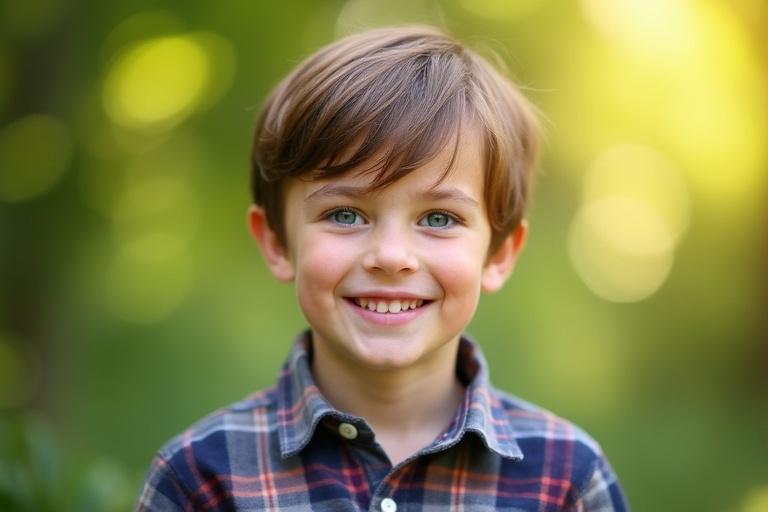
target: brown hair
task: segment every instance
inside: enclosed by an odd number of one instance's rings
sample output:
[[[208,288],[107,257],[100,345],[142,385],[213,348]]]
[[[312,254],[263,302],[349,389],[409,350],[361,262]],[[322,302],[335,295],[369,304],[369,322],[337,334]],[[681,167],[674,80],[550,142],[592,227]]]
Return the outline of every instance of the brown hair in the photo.
[[[385,187],[429,161],[453,139],[455,158],[463,123],[479,127],[485,151],[485,202],[492,233],[490,252],[522,221],[538,147],[538,130],[533,108],[512,83],[501,75],[484,59],[458,42],[430,27],[396,27],[372,30],[347,37],[321,49],[302,63],[274,89],[263,108],[256,126],[252,155],[252,192],[254,202],[265,209],[268,224],[285,246],[283,184],[288,177],[323,178],[362,168],[373,175],[371,190]]]

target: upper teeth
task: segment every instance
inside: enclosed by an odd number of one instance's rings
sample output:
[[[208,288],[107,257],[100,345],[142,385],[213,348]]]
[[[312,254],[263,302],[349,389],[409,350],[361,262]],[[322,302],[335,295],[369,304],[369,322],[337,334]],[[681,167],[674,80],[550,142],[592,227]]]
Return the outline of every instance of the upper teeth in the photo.
[[[382,300],[370,298],[355,298],[354,300],[357,305],[363,308],[380,313],[398,313],[410,309],[414,309],[423,305],[423,299],[417,299]]]

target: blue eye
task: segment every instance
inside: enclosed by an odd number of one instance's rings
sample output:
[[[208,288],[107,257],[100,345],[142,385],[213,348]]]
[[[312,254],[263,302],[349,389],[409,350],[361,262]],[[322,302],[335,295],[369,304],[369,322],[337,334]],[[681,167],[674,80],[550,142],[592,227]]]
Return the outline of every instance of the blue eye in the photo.
[[[426,215],[419,221],[418,225],[435,228],[445,228],[453,225],[456,221],[454,216],[446,212],[441,212],[433,212]]]
[[[329,214],[329,217],[334,223],[342,225],[351,225],[362,224],[363,220],[361,216],[355,211],[347,208],[343,208],[334,211]]]

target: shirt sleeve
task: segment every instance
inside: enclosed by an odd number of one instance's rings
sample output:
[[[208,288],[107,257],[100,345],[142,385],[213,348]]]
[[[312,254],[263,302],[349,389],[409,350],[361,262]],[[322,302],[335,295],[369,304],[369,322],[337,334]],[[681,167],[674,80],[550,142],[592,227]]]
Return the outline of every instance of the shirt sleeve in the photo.
[[[153,461],[144,482],[143,488],[135,507],[135,512],[179,512],[190,511],[194,509],[191,501],[187,493],[182,486],[168,462],[162,455],[158,454]]]
[[[614,471],[604,456],[600,455],[596,460],[595,467],[584,489],[572,509],[573,512],[627,512],[629,508],[625,497]]]

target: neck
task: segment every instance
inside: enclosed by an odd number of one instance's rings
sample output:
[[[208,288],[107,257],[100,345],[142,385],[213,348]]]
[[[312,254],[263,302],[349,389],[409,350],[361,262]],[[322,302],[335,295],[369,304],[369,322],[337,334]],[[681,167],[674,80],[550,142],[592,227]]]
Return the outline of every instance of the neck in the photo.
[[[364,418],[373,429],[377,440],[394,465],[398,463],[432,442],[449,424],[464,396],[464,389],[456,377],[455,368],[458,346],[458,339],[448,344],[431,360],[403,368],[377,368],[363,367],[329,352],[323,344],[315,344],[312,366],[313,374],[319,388],[327,400],[337,409]]]

